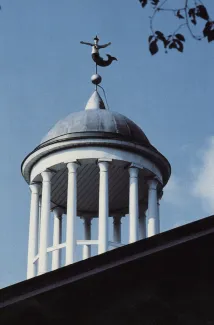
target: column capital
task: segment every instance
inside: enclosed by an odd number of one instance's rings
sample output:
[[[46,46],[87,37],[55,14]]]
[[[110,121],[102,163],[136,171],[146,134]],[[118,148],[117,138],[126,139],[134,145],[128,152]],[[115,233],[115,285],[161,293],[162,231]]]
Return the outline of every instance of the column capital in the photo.
[[[39,183],[33,183],[29,185],[29,187],[31,191],[32,194],[39,194],[41,188],[41,184]]]
[[[132,167],[132,164],[129,168],[129,174],[131,178],[137,178],[139,173],[139,168],[133,165]]]
[[[99,159],[98,162],[99,167],[101,172],[107,172],[108,170],[109,163],[113,162],[112,161],[112,159]]]
[[[48,170],[46,170],[42,172],[41,173],[41,177],[42,175],[43,182],[50,182],[51,180],[51,179],[55,173],[47,169]]]
[[[61,218],[64,213],[64,209],[58,206],[57,206],[52,209],[52,210],[54,214],[55,217]]]
[[[147,182],[149,190],[156,190],[159,182],[157,178],[152,178],[154,179],[149,179]]]
[[[67,163],[68,172],[71,173],[75,173],[77,169],[80,165],[81,164],[77,161],[75,161]]]

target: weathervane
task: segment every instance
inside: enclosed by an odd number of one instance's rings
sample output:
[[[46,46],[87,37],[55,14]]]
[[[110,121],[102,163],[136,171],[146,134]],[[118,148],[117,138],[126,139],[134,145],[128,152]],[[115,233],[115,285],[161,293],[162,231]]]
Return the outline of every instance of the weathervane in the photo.
[[[108,44],[99,45],[99,38],[96,36],[94,39],[94,43],[84,42],[82,41],[79,43],[87,45],[92,47],[92,58],[93,60],[96,64],[96,74],[97,72],[97,66],[105,67],[110,65],[112,62],[112,61],[116,60],[117,62],[117,58],[114,57],[108,54],[107,55],[108,59],[106,60],[105,60],[100,56],[99,51],[100,49],[108,47],[110,44],[111,46],[111,42],[107,43]]]
[[[80,41],[81,44],[87,45],[92,47],[92,52],[91,54],[92,58],[96,65],[95,74],[92,75],[91,80],[94,85],[95,85],[95,89],[97,92],[97,87],[100,87],[103,91],[105,98],[107,106],[108,106],[108,104],[104,88],[100,86],[101,80],[102,82],[102,78],[97,72],[97,66],[105,67],[108,66],[115,60],[117,61],[117,58],[114,57],[108,54],[106,54],[108,58],[107,60],[104,59],[100,56],[99,51],[100,49],[108,47],[110,44],[111,46],[111,42],[107,43],[108,44],[99,45],[99,40],[98,36],[95,36],[94,41],[94,43],[92,43]]]

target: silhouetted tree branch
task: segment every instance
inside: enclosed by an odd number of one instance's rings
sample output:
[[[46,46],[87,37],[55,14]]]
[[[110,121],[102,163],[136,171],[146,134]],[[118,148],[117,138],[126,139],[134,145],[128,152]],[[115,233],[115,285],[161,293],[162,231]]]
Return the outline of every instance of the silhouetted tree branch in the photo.
[[[166,54],[169,49],[175,49],[179,51],[179,52],[183,52],[185,39],[184,35],[178,32],[185,27],[193,38],[199,41],[205,38],[209,41],[208,42],[214,41],[214,21],[211,19],[205,6],[200,0],[181,0],[181,8],[166,7],[167,4],[172,5],[174,0],[139,0],[144,9],[149,3],[152,7],[153,14],[150,17],[150,24],[151,34],[148,39],[149,43],[149,49],[152,55],[156,54],[159,50],[158,43],[162,43],[165,49]],[[154,29],[154,18],[161,12],[167,12],[172,13],[179,22],[177,28],[173,32],[166,36],[162,31]],[[194,30],[194,26],[198,24],[198,19],[201,19],[202,21],[206,21],[200,36],[195,34]]]

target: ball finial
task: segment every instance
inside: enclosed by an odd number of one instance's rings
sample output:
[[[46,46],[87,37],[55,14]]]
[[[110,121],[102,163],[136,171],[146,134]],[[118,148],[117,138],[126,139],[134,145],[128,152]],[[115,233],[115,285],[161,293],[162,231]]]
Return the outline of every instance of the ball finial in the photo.
[[[97,85],[101,83],[102,79],[102,77],[98,74],[94,74],[93,76],[92,74],[91,80],[93,84]]]

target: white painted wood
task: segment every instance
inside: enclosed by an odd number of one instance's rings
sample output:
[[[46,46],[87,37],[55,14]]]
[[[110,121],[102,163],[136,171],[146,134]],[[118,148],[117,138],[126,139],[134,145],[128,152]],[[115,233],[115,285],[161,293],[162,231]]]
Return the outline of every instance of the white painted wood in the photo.
[[[138,192],[138,179],[139,169],[135,167],[130,167],[129,170],[129,216],[130,220],[129,231],[129,243],[132,243],[138,240],[138,225],[139,211]]]
[[[28,187],[30,187],[31,193],[31,198],[30,215],[29,230],[28,251],[28,256],[27,275],[27,279],[31,278],[35,276],[35,268],[34,259],[36,255],[37,251],[38,239],[38,230],[39,210],[39,197],[40,185],[38,184],[32,184]]]
[[[76,241],[77,245],[82,245],[80,246],[87,245],[98,245],[99,243],[99,241],[97,240],[78,240]],[[47,252],[50,253],[48,252],[53,252],[57,250],[59,250],[65,247],[66,247],[66,242],[64,243],[62,243],[58,245],[52,246],[47,248]],[[33,260],[33,264],[34,263],[39,259],[39,255],[36,255]]]
[[[49,247],[47,248],[47,252],[52,252],[56,250],[60,250],[62,248],[66,247],[66,242],[64,243],[62,243],[58,245]]]
[[[99,240],[77,240],[77,245],[98,245],[99,244]]]
[[[108,181],[108,168],[109,162],[107,161],[100,161],[98,162],[100,170],[99,189],[99,215],[98,224],[99,222],[98,229],[98,237],[99,241],[98,254],[102,254],[108,250],[108,228],[109,206],[109,202]]]
[[[124,165],[132,165],[129,169],[129,210],[130,218],[129,243],[135,242],[139,238],[146,238],[146,220],[144,214],[139,213],[138,201],[144,198],[138,194],[138,173],[139,169],[145,169],[139,176],[156,177],[155,182],[163,182],[161,171],[166,172],[168,167],[166,160],[157,152],[151,149],[129,142],[110,139],[91,139],[69,140],[45,146],[30,154],[23,163],[22,171],[27,182],[40,181],[42,175],[43,181],[41,219],[41,225],[39,233],[40,240],[38,256],[35,248],[31,258],[32,270],[36,261],[39,265],[39,275],[47,271],[47,252],[53,252],[52,269],[57,269],[60,265],[60,256],[62,247],[66,247],[66,265],[76,262],[76,245],[83,245],[83,259],[87,258],[91,256],[91,245],[98,245],[98,253],[100,254],[108,250],[109,244],[108,235],[109,199],[109,184],[110,185],[111,197],[115,195],[118,199],[113,202],[110,210],[119,213],[128,213],[126,203],[128,195],[121,198],[118,194],[117,189],[123,189],[123,184],[127,185],[127,170],[123,173],[123,169]],[[84,240],[76,240],[76,233],[77,201],[77,171],[78,165],[77,161],[80,161],[83,167],[80,172],[83,170],[83,176],[79,175],[82,182],[79,189],[82,194],[79,202],[79,215],[94,212],[94,207],[88,204],[90,212],[80,202],[91,202],[98,184],[93,184],[90,198],[84,197],[85,193],[83,190],[85,182],[89,181],[89,176],[95,174],[97,179],[97,160],[100,169],[99,188],[99,213],[98,240],[91,240],[91,227],[84,225]],[[60,190],[56,187],[57,183],[54,177],[54,194],[56,198],[60,197],[61,202],[53,199],[56,204],[65,203],[67,194],[67,210],[66,243],[61,243],[59,231],[60,226],[59,219],[54,221],[53,247],[47,247],[48,242],[49,222],[50,206],[51,196],[51,175],[49,181],[44,180],[47,176],[48,169],[59,170],[63,169],[67,165],[68,169],[68,189],[66,196],[61,198]],[[157,186],[149,184],[148,235],[152,236],[160,231],[159,208],[157,204]],[[115,217],[113,227],[113,242],[112,247],[121,247],[121,224],[116,222]],[[161,161],[165,168],[159,167],[154,163],[155,159]],[[112,180],[116,179],[116,175],[119,180],[116,187]],[[114,169],[114,168],[120,170],[120,178]],[[62,175],[64,182],[67,177],[62,171]],[[109,169],[109,161],[111,161],[113,168]],[[61,186],[62,193],[65,193],[65,187]],[[110,184],[108,178],[109,172],[111,176]],[[119,204],[120,210],[115,206]],[[92,168],[90,164],[94,164]]]
[[[67,164],[71,161],[86,159],[105,159],[105,158],[124,161],[135,164],[140,168],[144,168],[148,170],[154,174],[159,180],[162,184],[162,177],[161,173],[159,169],[153,162],[148,159],[144,157],[140,150],[141,146],[130,144],[132,143],[121,142],[116,140],[106,141],[108,140],[99,141],[92,139],[89,141],[80,141],[80,146],[81,145],[89,143],[90,147],[71,147],[78,144],[79,142],[73,141],[68,141],[67,145],[71,146],[67,149],[63,143],[49,146],[49,149],[56,149],[60,148],[63,150],[51,153],[49,151],[47,156],[45,156],[36,163],[32,167],[30,178],[31,182],[35,179],[36,176],[41,174],[42,171],[58,164],[63,163]],[[27,172],[28,168],[36,161],[38,155],[42,154],[43,155],[47,154],[47,148],[45,147],[30,155],[25,162],[23,166],[22,170]],[[126,145],[127,143],[127,148],[121,149],[115,148],[115,145],[119,145],[121,144]],[[97,142],[101,144],[103,143],[103,147],[97,146],[96,145]],[[139,149],[137,153],[133,152],[133,149]],[[105,147],[105,145],[109,144],[109,147]],[[142,150],[146,150],[145,148]]]
[[[63,209],[62,209],[59,207],[55,207],[53,210],[54,221],[53,236],[53,246],[56,246],[60,244],[62,240],[62,221]],[[61,250],[57,249],[59,250],[54,250],[52,254],[52,270],[58,269],[61,265]]]
[[[155,179],[148,181],[148,237],[155,235],[158,233],[158,216],[157,193],[157,189],[158,181]]]
[[[68,179],[67,200],[67,215],[66,236],[66,259],[65,264],[68,265],[74,263],[76,260],[76,229],[77,207],[77,170],[78,166],[79,166],[77,162],[70,162],[67,164],[68,172]]]
[[[90,242],[91,238],[91,218],[89,217],[82,217],[83,221],[84,233],[84,238],[85,240],[89,240]],[[83,259],[87,259],[87,258],[91,257],[91,245],[85,245],[87,244],[83,245]]]
[[[38,253],[34,258],[33,261],[34,264],[38,261],[39,257]]]
[[[40,194],[39,199],[39,211],[38,222],[37,237],[38,238],[37,243],[37,252],[39,252],[40,238],[41,221],[41,212],[42,198]]]
[[[42,184],[42,199],[41,214],[40,235],[39,256],[39,262],[38,273],[39,275],[44,273],[48,271],[47,251],[48,243],[49,225],[50,211],[51,189],[51,179],[53,175],[53,173],[49,171],[43,171],[41,174],[43,179]]]
[[[157,233],[160,233],[160,204],[158,199],[157,202]]]

